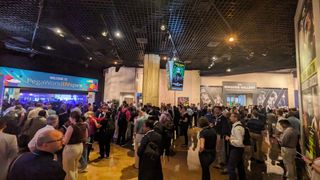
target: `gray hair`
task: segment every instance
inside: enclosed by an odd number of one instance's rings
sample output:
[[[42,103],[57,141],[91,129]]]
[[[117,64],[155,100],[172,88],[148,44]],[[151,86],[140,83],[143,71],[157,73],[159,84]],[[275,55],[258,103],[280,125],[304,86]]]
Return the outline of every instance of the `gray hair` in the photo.
[[[56,115],[50,115],[47,119],[46,121],[47,125],[53,125],[57,122],[59,121],[59,117]]]
[[[52,135],[51,135],[53,131],[56,131],[54,130],[49,130],[42,132],[38,137],[36,141],[36,145],[37,147],[41,147],[43,144],[53,140]]]

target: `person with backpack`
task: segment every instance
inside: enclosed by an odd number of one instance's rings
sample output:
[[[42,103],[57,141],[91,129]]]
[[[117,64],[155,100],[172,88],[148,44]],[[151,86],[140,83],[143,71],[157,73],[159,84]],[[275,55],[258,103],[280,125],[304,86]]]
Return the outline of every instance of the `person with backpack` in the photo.
[[[161,144],[162,142],[161,135],[157,133],[157,132],[153,130],[154,126],[154,122],[152,119],[148,119],[144,124],[143,128],[146,135],[142,138],[140,146],[138,150],[139,162],[139,170],[138,179],[141,180],[163,180],[163,176],[161,162],[161,148],[162,150]]]
[[[231,135],[229,136],[225,136],[225,140],[229,142],[230,151],[228,163],[228,168],[229,180],[237,180],[239,176],[239,180],[244,180],[246,179],[246,175],[245,170],[243,159],[244,150],[245,144],[244,146],[245,133],[246,131],[244,127],[241,123],[240,121],[240,117],[238,113],[232,113],[230,117],[230,121],[232,124]],[[237,169],[238,174],[237,176],[236,170]]]
[[[128,109],[128,105],[125,100],[124,102],[123,100],[123,104],[121,108],[118,113],[118,123],[117,121],[118,129],[118,133],[117,144],[122,146],[125,145],[126,141],[125,136],[126,138],[126,133],[128,125],[128,123],[131,117],[131,115]]]

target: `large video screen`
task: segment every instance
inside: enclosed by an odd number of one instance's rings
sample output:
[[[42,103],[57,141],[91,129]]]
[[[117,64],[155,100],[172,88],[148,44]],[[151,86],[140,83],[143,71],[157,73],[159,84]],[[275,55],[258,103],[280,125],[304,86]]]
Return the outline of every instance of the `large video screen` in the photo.
[[[185,64],[181,62],[169,60],[166,65],[168,84],[168,88],[169,90],[173,90],[182,91],[183,90],[183,86],[185,69]]]

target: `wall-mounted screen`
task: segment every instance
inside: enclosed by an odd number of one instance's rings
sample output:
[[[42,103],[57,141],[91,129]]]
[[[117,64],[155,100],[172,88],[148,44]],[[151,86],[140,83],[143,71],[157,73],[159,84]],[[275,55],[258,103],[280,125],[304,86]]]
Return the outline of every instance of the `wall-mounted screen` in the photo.
[[[30,88],[53,89],[66,90],[81,91],[98,91],[98,80],[96,79],[87,78],[71,76],[57,74],[40,72],[20,69],[4,67],[0,67],[0,72],[4,77],[4,85],[7,87],[23,87]]]
[[[168,89],[171,90],[176,90],[181,91],[183,90],[183,86],[185,69],[185,64],[181,62],[169,60],[166,65],[168,84]]]

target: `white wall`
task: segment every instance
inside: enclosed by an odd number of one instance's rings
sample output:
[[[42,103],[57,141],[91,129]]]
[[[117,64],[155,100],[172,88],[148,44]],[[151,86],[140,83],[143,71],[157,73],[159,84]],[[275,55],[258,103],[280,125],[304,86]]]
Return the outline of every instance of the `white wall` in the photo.
[[[200,103],[200,78],[199,71],[195,70],[190,71],[190,70],[185,71],[184,80],[183,90],[181,91],[169,91],[167,85],[167,81],[166,70],[161,68],[160,73],[160,82],[159,95],[159,103],[168,103],[175,104],[179,103],[177,101],[178,97],[189,97],[189,103],[193,103],[195,104]]]
[[[222,86],[222,82],[224,81],[243,82],[256,82],[257,86],[257,87],[266,88],[288,88],[288,99],[289,107],[294,107],[294,95],[295,83],[295,79],[291,73],[286,74],[272,73],[250,73],[246,74],[237,75],[225,76],[204,76],[200,78],[201,80],[200,84],[206,86]]]

